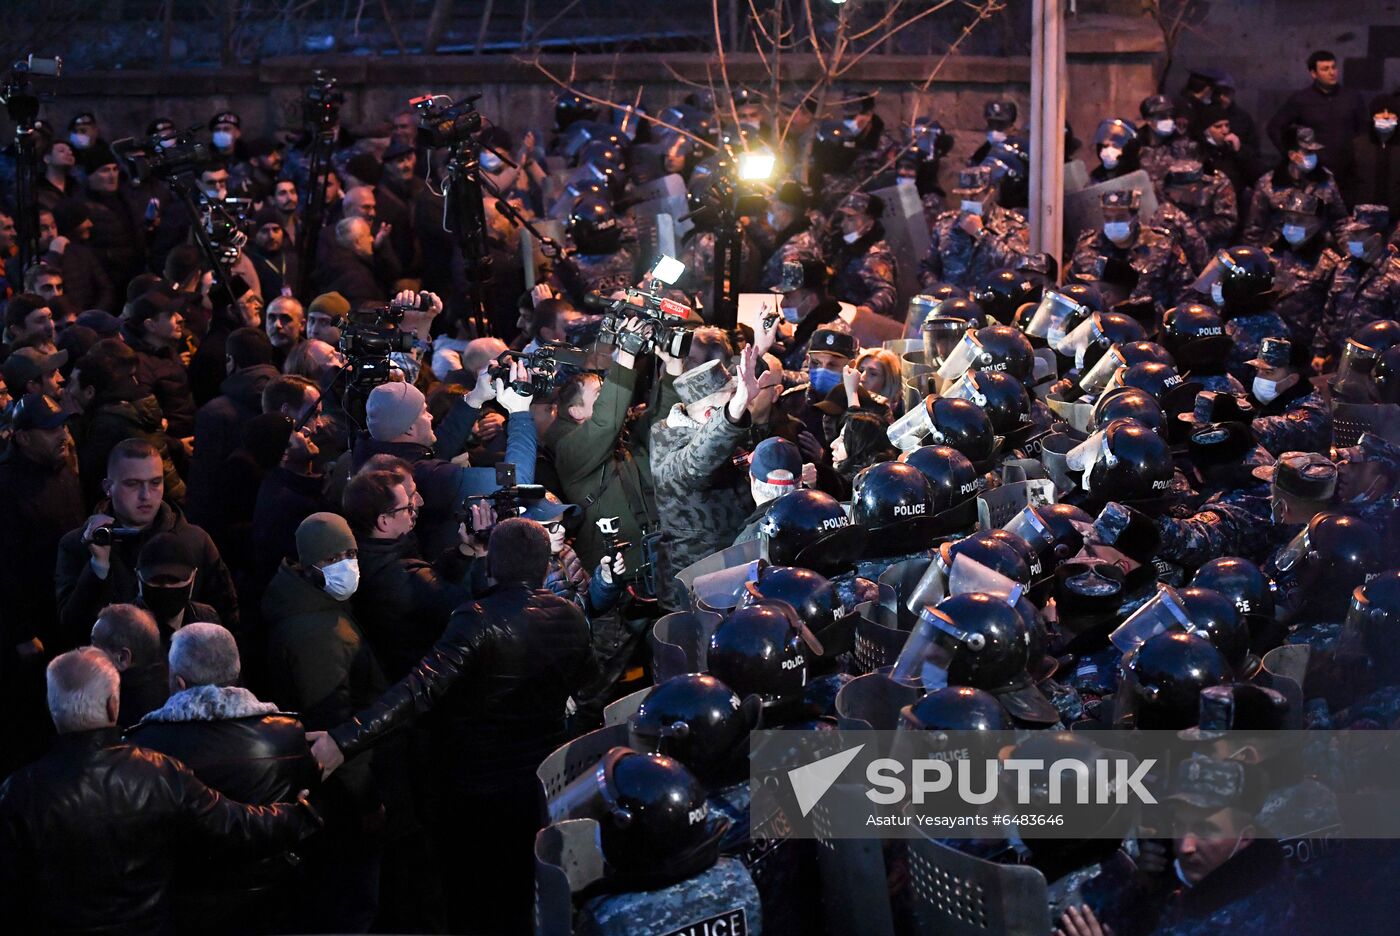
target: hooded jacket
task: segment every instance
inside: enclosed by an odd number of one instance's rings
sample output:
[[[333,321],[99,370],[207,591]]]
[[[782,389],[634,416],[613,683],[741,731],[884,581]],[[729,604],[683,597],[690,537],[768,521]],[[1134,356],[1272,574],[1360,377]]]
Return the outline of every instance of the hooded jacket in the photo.
[[[186,485],[177,470],[171,456],[171,440],[162,427],[164,417],[157,399],[148,391],[133,383],[125,390],[116,392],[93,403],[80,419],[75,437],[84,507],[90,509],[104,497],[101,482],[105,478],[107,460],[113,448],[127,438],[143,438],[152,444],[161,455],[165,485],[164,496],[169,503],[182,504],[186,496]]]
[[[233,372],[221,384],[221,395],[200,408],[195,419],[195,449],[190,465],[187,510],[194,522],[207,523],[216,513],[216,501],[220,498],[217,482],[221,465],[239,445],[244,424],[262,412],[261,399],[263,389],[280,374],[271,364],[249,366]]]
[[[184,438],[194,435],[196,408],[185,367],[175,351],[169,348],[156,348],[146,342],[131,326],[130,322],[123,322],[120,336],[137,355],[136,379],[139,384],[154,394],[168,423],[166,430],[173,438]]]

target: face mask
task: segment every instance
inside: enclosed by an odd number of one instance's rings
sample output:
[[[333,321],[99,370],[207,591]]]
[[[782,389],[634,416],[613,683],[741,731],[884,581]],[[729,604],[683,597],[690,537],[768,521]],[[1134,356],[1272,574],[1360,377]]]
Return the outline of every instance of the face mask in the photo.
[[[321,571],[325,581],[324,590],[333,598],[340,601],[348,600],[356,591],[359,581],[359,567],[357,558],[347,558],[324,567]]]
[[[898,176],[896,179],[896,185],[903,186],[914,186],[918,183],[914,176]]]
[[[1007,139],[1007,135],[1004,131],[996,130],[988,130],[986,136],[988,142],[995,144],[1002,143]]]
[[[980,200],[961,200],[961,210],[969,214],[975,215],[980,217],[983,213],[983,204]]]
[[[1260,376],[1255,376],[1252,385],[1252,392],[1256,399],[1263,403],[1269,403],[1278,397],[1280,390],[1278,382],[1266,379]]]
[[[87,134],[75,132],[70,135],[69,139],[73,146],[80,149],[84,149],[90,146],[92,142],[92,138]]]
[[[852,232],[843,233],[842,238],[845,243],[852,244],[856,242],[863,235],[858,231],[850,231]]]
[[[1187,878],[1181,867],[1180,859],[1173,860],[1173,869],[1176,876],[1182,884],[1189,888],[1194,886]]]
[[[1157,121],[1154,125],[1155,132],[1159,135],[1164,137],[1171,135],[1175,130],[1175,123],[1173,119],[1164,119]]]
[[[922,666],[920,674],[923,692],[928,692],[947,687],[948,683],[948,671],[927,660]]]
[[[1317,167],[1318,159],[1317,155],[1314,153],[1308,153],[1302,157],[1302,167],[1307,171],[1312,171]]]
[[[492,152],[483,150],[480,156],[480,164],[482,169],[488,172],[496,172],[500,170],[504,164],[502,160]]]
[[[1365,256],[1366,252],[1366,241],[1348,240],[1347,245],[1348,252],[1352,258],[1361,258]]]
[[[1212,302],[1218,307],[1224,306],[1225,300],[1223,294],[1223,284],[1217,281],[1211,285],[1211,294]]]
[[[211,136],[213,144],[216,148],[223,150],[230,149],[233,145],[233,137],[231,133],[227,131],[214,131]]]
[[[194,582],[193,575],[188,583],[177,585],[153,585],[143,581],[140,585],[140,597],[142,602],[157,620],[162,623],[173,619],[185,609],[190,599]]]
[[[1122,244],[1127,242],[1131,236],[1131,222],[1106,222],[1103,227],[1105,236],[1111,241],[1116,244]]]
[[[1308,238],[1308,233],[1305,227],[1294,225],[1284,225],[1282,229],[1282,234],[1286,242],[1294,246],[1304,243]]]
[[[857,120],[853,118],[850,118],[843,121],[845,127],[851,132],[855,134],[860,134],[861,130]]]
[[[842,381],[841,373],[810,365],[809,370],[809,380],[814,391],[823,398]]]
[[[1379,134],[1389,134],[1396,130],[1397,126],[1397,118],[1375,118],[1374,123],[1375,128]]]
[[[776,217],[771,211],[766,214],[766,224],[775,231],[779,230],[779,226]]]
[[[801,319],[801,312],[799,308],[794,306],[781,306],[780,311],[784,320],[792,324],[797,324]]]
[[[1100,153],[1100,157],[1103,167],[1112,170],[1118,166],[1121,155],[1121,150],[1113,147],[1107,147]]]
[[[161,139],[158,144],[159,148],[164,149],[168,149],[174,147],[178,141],[175,137]]]

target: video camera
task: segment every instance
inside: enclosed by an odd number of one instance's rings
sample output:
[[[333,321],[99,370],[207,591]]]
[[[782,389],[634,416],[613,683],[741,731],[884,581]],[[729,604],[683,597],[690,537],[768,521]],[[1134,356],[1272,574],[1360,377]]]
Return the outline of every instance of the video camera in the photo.
[[[335,128],[338,123],[340,109],[345,100],[344,92],[336,88],[336,79],[319,68],[313,71],[313,84],[308,88],[303,101],[303,120],[306,125],[318,131],[329,131]]]
[[[546,487],[538,484],[518,484],[515,464],[497,464],[496,469],[496,479],[499,487],[490,493],[470,495],[465,498],[457,518],[469,521],[471,506],[477,503],[491,503],[498,523],[502,520],[518,516],[523,506],[544,499],[546,495]],[[483,530],[473,530],[473,537],[484,544],[489,538],[494,525]]]
[[[415,345],[416,336],[401,329],[402,321],[407,310],[420,307],[425,300],[421,295],[414,307],[395,303],[353,311],[348,314],[342,327],[338,348],[346,356],[349,385],[367,391],[390,380],[390,354],[411,352]]]
[[[127,138],[113,143],[113,151],[121,157],[133,179],[138,183],[153,179],[167,181],[176,176],[196,173],[214,159],[211,148],[196,137],[199,127],[179,131],[174,137],[164,137],[157,133],[143,139]]]
[[[482,95],[476,94],[455,103],[447,95],[424,95],[410,100],[409,104],[418,114],[419,126],[426,136],[429,144],[434,147],[449,147],[465,142],[482,129],[482,118],[474,103]]]
[[[688,353],[695,329],[686,316],[690,309],[682,303],[659,296],[656,292],[630,287],[622,299],[608,299],[596,294],[584,295],[584,306],[604,312],[598,340],[618,347],[635,356],[647,354],[659,349],[673,357],[683,357]],[[630,320],[644,323],[639,330],[623,330],[623,323]],[[642,299],[642,304],[633,303],[632,299]]]
[[[41,58],[30,54],[25,60],[13,62],[8,79],[0,90],[0,103],[4,103],[9,117],[20,132],[29,131],[38,118],[42,98],[31,90],[30,76],[58,77],[62,70],[62,58]]]
[[[564,344],[546,343],[530,354],[508,350],[497,356],[495,364],[488,369],[487,378],[493,381],[499,379],[522,395],[543,395],[563,384],[571,374],[583,369],[588,355],[583,349]],[[511,381],[511,366],[515,361],[523,364],[529,371],[530,381]]]

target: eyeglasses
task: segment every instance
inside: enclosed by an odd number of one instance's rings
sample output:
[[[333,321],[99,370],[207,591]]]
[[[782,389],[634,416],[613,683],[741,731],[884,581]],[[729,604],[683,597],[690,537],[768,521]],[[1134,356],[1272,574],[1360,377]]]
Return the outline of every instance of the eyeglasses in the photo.
[[[564,532],[564,525],[558,521],[551,521],[542,524],[547,532],[551,534],[561,533]]]
[[[403,511],[408,511],[415,519],[419,516],[420,510],[419,506],[412,504],[393,508],[385,512],[387,514],[391,516]]]

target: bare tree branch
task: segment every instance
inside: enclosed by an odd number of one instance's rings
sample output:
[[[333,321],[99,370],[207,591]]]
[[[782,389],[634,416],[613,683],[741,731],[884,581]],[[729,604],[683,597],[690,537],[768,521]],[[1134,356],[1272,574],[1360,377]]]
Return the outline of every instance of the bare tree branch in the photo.
[[[920,20],[951,5],[957,0],[941,0],[932,6],[892,28],[862,51],[858,53],[836,73],[838,77],[846,73],[865,57],[875,51],[879,45]]]

